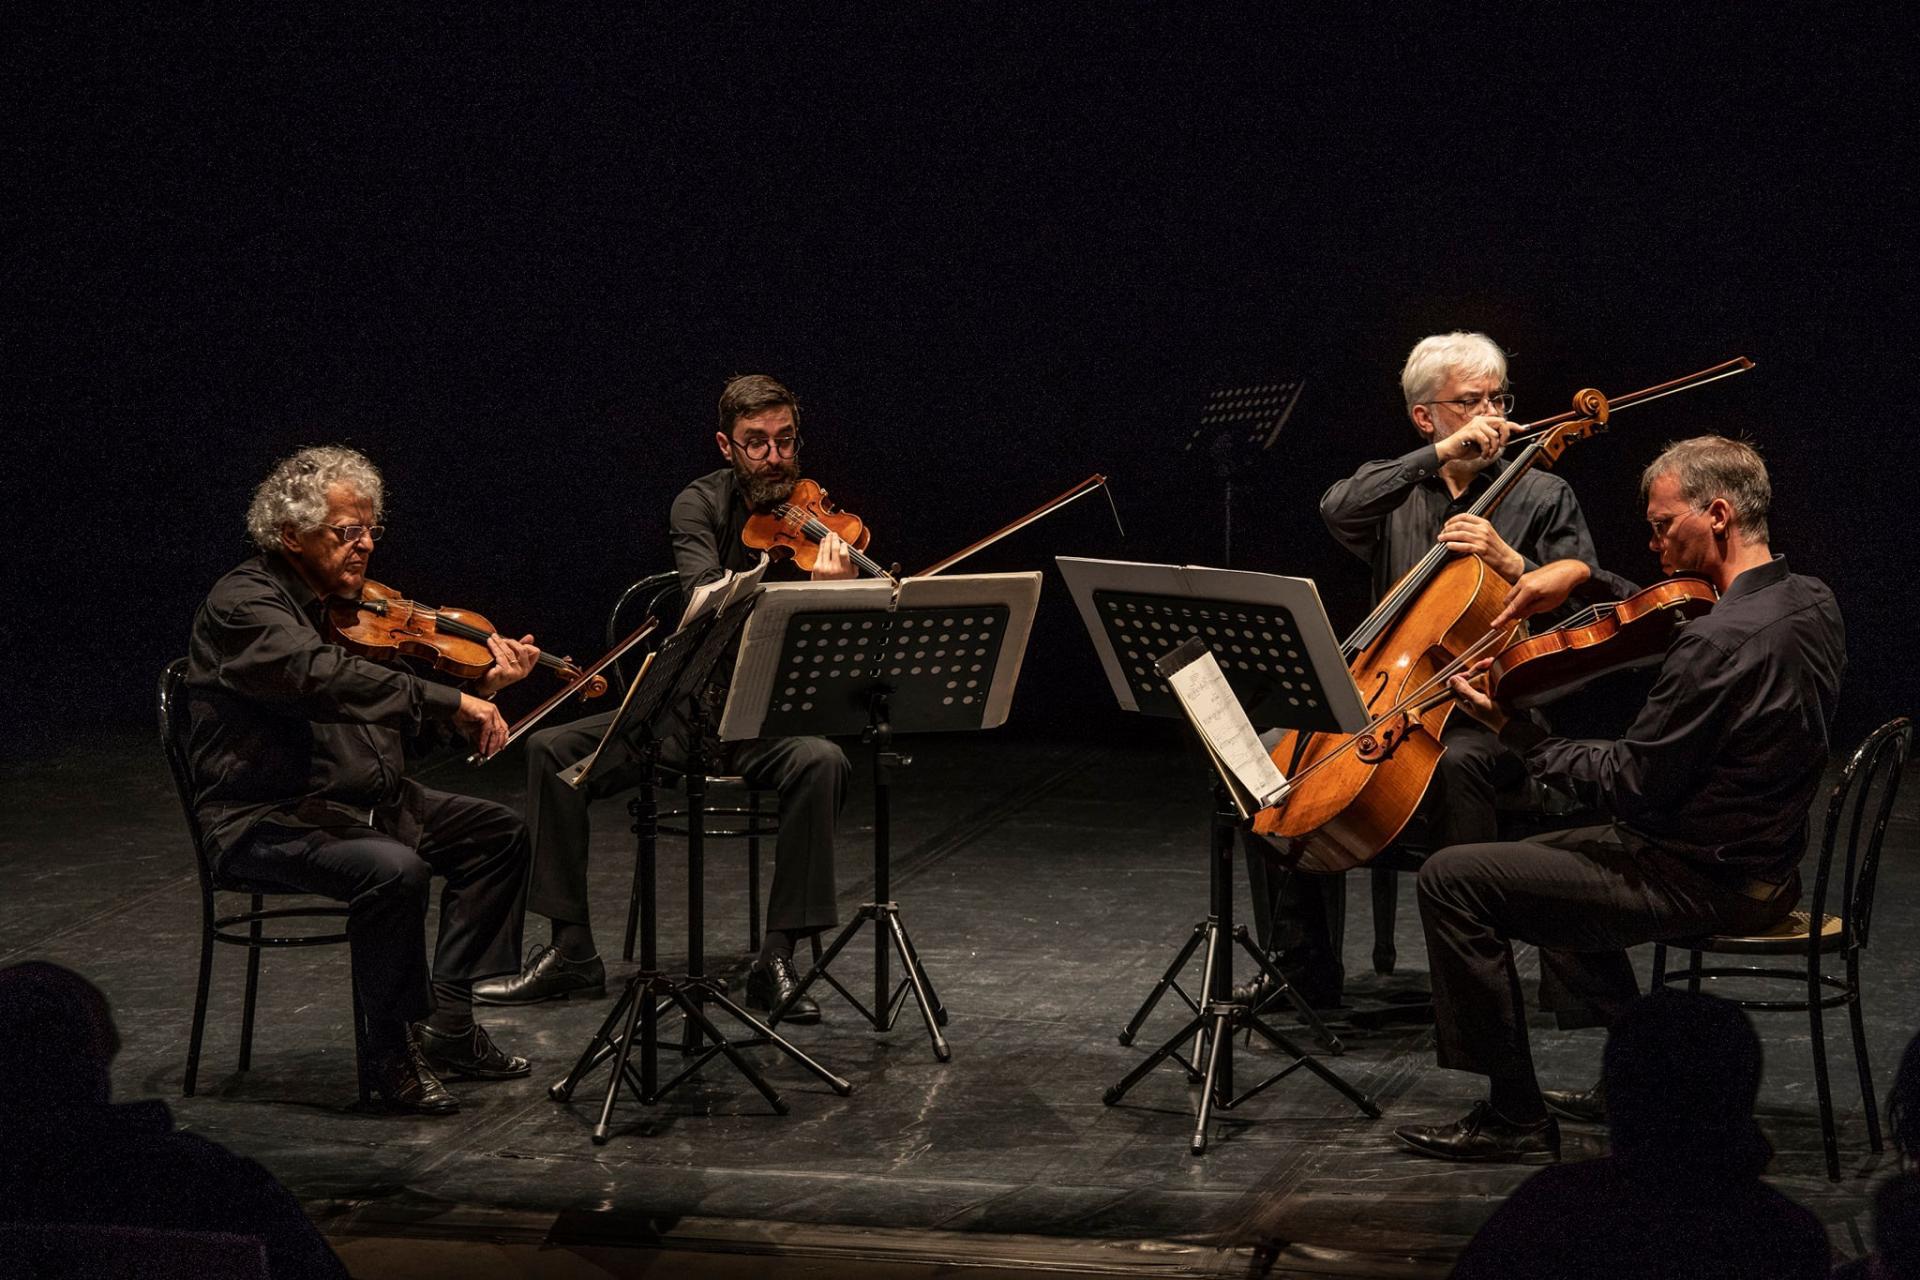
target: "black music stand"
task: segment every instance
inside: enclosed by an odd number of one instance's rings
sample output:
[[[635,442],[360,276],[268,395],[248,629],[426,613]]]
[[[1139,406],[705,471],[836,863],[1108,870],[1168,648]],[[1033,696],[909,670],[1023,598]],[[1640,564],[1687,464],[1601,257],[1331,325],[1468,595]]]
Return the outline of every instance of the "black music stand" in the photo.
[[[1251,469],[1263,454],[1271,450],[1297,403],[1304,386],[1304,377],[1232,387],[1216,388],[1208,393],[1197,423],[1185,442],[1184,452],[1206,454],[1214,474],[1223,486],[1223,564],[1231,564],[1233,504],[1236,479]]]
[[[1194,637],[1214,654],[1242,706],[1259,709],[1265,723],[1292,728],[1352,731],[1367,719],[1313,585],[1309,580],[1187,566],[1057,558],[1121,707],[1144,714],[1188,718],[1157,663]],[[1154,1068],[1171,1059],[1201,1088],[1191,1152],[1204,1153],[1211,1111],[1233,1109],[1303,1066],[1372,1117],[1380,1115],[1375,1103],[1232,997],[1233,943],[1249,954],[1331,1055],[1343,1054],[1343,1046],[1242,927],[1232,924],[1235,835],[1250,815],[1241,811],[1226,781],[1219,782],[1210,811],[1209,909],[1118,1038],[1129,1046],[1166,991],[1174,990],[1194,1016],[1104,1095],[1106,1104],[1115,1105]],[[1284,1068],[1236,1095],[1231,1038],[1240,1029],[1254,1030],[1290,1060]],[[1202,999],[1196,1000],[1178,981],[1195,952],[1203,947]]]
[[[716,1054],[723,1054],[780,1115],[790,1108],[741,1049],[770,1043],[843,1096],[851,1094],[851,1084],[826,1069],[726,996],[724,985],[703,973],[703,870],[697,820],[690,823],[688,972],[672,975],[658,964],[656,866],[642,833],[649,818],[637,799],[628,804],[638,848],[641,888],[641,965],[566,1077],[549,1088],[554,1101],[567,1102],[586,1075],[610,1058],[614,1061],[592,1140],[598,1145],[609,1140],[612,1111],[622,1082],[643,1105],[653,1106],[690,1078]],[[717,611],[687,622],[652,657],[602,742],[628,742],[648,771],[657,765],[661,748],[656,724],[676,708],[691,705],[687,767],[690,809],[699,802],[693,792],[707,765],[698,693],[759,600],[757,588]],[[679,1008],[687,1026],[681,1052],[693,1059],[663,1085],[658,1074],[659,1016],[671,1008]],[[701,1008],[712,1004],[754,1034],[751,1040],[731,1042]],[[592,758],[568,770],[576,785]],[[637,1077],[631,1064],[637,1036],[640,1060]]]
[[[950,1061],[951,1050],[942,1032],[948,1017],[912,941],[890,887],[890,796],[892,772],[912,760],[892,747],[894,734],[995,728],[1006,720],[1038,597],[1041,575],[1035,572],[910,579],[901,582],[782,583],[769,588],[745,635],[721,728],[722,740],[808,734],[826,736],[859,733],[870,749],[874,789],[873,900],[864,903],[823,952],[817,935],[812,939],[815,964],[767,1021],[774,1026],[816,980],[823,980],[876,1030],[891,1031],[912,993],[938,1061]],[[874,925],[874,1003],[866,1005],[830,972],[832,964],[863,926]],[[891,992],[890,960],[897,957],[904,976]]]

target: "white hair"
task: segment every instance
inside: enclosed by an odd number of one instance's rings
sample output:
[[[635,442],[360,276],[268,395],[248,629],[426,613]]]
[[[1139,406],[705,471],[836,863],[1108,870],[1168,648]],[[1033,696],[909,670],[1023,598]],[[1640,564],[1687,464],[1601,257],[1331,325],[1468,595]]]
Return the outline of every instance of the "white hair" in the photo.
[[[1485,333],[1456,331],[1446,334],[1429,336],[1418,343],[1408,357],[1401,374],[1401,385],[1408,409],[1419,403],[1431,401],[1451,373],[1469,378],[1496,377],[1503,390],[1507,382],[1507,356]]]
[[[278,549],[281,528],[291,525],[297,533],[319,528],[326,520],[329,489],[339,484],[372,504],[376,523],[383,512],[383,483],[379,470],[360,452],[344,446],[322,446],[303,449],[280,461],[254,492],[246,515],[247,529],[255,544],[264,550]]]

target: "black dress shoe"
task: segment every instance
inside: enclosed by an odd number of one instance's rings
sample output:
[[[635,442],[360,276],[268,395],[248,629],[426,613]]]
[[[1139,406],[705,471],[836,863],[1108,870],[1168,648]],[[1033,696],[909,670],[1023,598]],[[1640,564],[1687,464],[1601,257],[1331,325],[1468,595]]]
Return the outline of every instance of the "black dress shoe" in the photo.
[[[789,997],[798,987],[799,981],[790,957],[776,956],[766,964],[755,963],[749,971],[746,983],[746,994],[749,1007],[769,1013]],[[802,995],[784,1013],[781,1020],[799,1025],[811,1025],[821,1022],[821,1009],[812,996]]]
[[[458,1111],[458,1102],[428,1065],[409,1026],[403,1045],[365,1063],[367,1082],[386,1107],[392,1110],[428,1115],[448,1115]]]
[[[1232,1001],[1260,1011],[1263,1004],[1268,1012],[1291,1008],[1291,1002],[1269,1002],[1277,992],[1277,986],[1265,970],[1260,970],[1250,981],[1235,984],[1231,990],[1230,997]],[[1342,993],[1337,987],[1313,986],[1290,978],[1289,983],[1305,1003],[1314,1010],[1334,1010],[1343,1007]]]
[[[1560,1139],[1557,1123],[1551,1115],[1531,1124],[1515,1124],[1501,1117],[1487,1101],[1480,1101],[1461,1120],[1446,1126],[1407,1126],[1394,1130],[1395,1137],[1419,1154],[1456,1161],[1525,1163],[1551,1163],[1559,1159]]]
[[[597,955],[586,961],[574,961],[567,958],[555,947],[540,945],[531,949],[523,969],[517,974],[484,980],[473,985],[472,994],[475,1003],[494,1005],[522,1005],[572,997],[597,998],[606,996],[606,978],[604,962]]]
[[[1583,1124],[1603,1125],[1607,1122],[1604,1084],[1598,1084],[1583,1090],[1543,1090],[1542,1094],[1547,1110],[1560,1117]]]
[[[507,1054],[495,1045],[484,1028],[476,1022],[468,1033],[460,1034],[441,1033],[424,1023],[414,1025],[414,1029],[422,1056],[430,1067],[439,1075],[482,1080],[496,1080],[523,1077],[530,1074],[531,1064],[526,1057]]]

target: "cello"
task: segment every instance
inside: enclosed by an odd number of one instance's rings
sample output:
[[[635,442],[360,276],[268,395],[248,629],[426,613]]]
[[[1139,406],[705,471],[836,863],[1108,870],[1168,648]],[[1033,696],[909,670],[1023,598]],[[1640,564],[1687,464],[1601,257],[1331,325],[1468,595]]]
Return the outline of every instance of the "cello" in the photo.
[[[1511,585],[1475,555],[1455,554],[1436,543],[1341,646],[1371,722],[1358,734],[1288,731],[1269,754],[1290,785],[1279,803],[1254,815],[1255,833],[1292,842],[1294,865],[1306,871],[1333,872],[1367,863],[1398,836],[1425,796],[1444,749],[1439,740],[1455,703],[1450,697],[1437,697],[1448,677],[1482,656],[1504,651],[1524,634],[1524,623],[1492,631]],[[1740,357],[1691,375],[1623,396],[1613,402],[1595,388],[1574,395],[1572,411],[1522,427],[1508,439],[1526,445],[1474,504],[1469,513],[1488,519],[1532,467],[1554,465],[1571,445],[1608,429],[1612,409],[1645,402],[1749,370],[1752,362]]]

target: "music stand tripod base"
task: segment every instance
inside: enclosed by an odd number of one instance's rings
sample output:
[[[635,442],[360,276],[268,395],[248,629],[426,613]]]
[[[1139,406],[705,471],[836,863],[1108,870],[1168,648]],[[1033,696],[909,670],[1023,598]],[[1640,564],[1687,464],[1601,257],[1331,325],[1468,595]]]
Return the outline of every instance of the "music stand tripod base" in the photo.
[[[817,934],[811,940],[815,964],[766,1021],[775,1026],[816,981],[825,981],[876,1031],[892,1031],[911,996],[938,1062],[950,1062],[951,1049],[942,1031],[949,1018],[904,923],[890,886],[891,772],[912,762],[893,748],[893,734],[996,728],[1007,716],[1041,586],[1039,573],[908,578],[896,585],[871,582],[782,584],[767,591],[768,601],[747,627],[721,728],[723,739],[859,733],[871,749],[874,790],[874,893],[823,951]],[[854,937],[870,923],[874,930],[874,986],[871,1006],[859,999],[830,970]],[[903,978],[894,986],[890,967],[897,961]]]
[[[565,1078],[550,1086],[549,1095],[555,1102],[568,1103],[583,1080],[598,1066],[612,1062],[593,1136],[596,1146],[609,1141],[614,1107],[623,1084],[642,1105],[654,1106],[691,1078],[712,1058],[722,1054],[780,1115],[790,1109],[742,1048],[772,1045],[843,1097],[851,1094],[852,1084],[825,1068],[726,996],[723,983],[704,974],[699,932],[702,914],[698,841],[689,837],[689,973],[673,974],[660,969],[657,951],[657,881],[653,841],[642,837],[653,820],[636,799],[630,803],[641,881],[641,969],[628,979],[618,999]],[[689,731],[689,829],[700,830],[706,761],[701,747],[705,734],[692,693],[702,687],[727,643],[751,611],[758,596],[750,596],[674,634],[660,650],[621,713],[631,714],[638,741],[635,751],[649,776],[659,763],[660,744],[651,731],[654,718],[674,706],[691,705],[696,709]],[[660,1015],[678,1009],[687,1027],[682,1049],[688,1061],[676,1075],[661,1083],[658,1066]],[[751,1038],[737,1042],[728,1039],[703,1007],[710,1006],[747,1030]],[[623,725],[609,726],[608,742]],[[636,1045],[640,1054],[637,1072],[633,1061]]]
[[[1352,730],[1367,718],[1313,584],[1307,580],[1230,570],[1058,557],[1059,563],[1118,703],[1123,709],[1185,720],[1188,714],[1157,663],[1192,640],[1213,653],[1234,696],[1255,723],[1306,730]],[[1258,1012],[1232,1000],[1232,958],[1235,945],[1248,953],[1332,1055],[1343,1051],[1339,1041],[1241,928],[1232,926],[1234,839],[1244,819],[1224,776],[1215,789],[1209,840],[1209,909],[1118,1038],[1130,1046],[1166,991],[1174,990],[1194,1016],[1102,1095],[1113,1106],[1157,1067],[1172,1060],[1201,1088],[1190,1151],[1204,1154],[1213,1112],[1231,1110],[1303,1067],[1344,1096],[1371,1119],[1381,1114],[1372,1100],[1258,1016]],[[1290,1059],[1285,1066],[1243,1092],[1235,1092],[1232,1037],[1243,1029],[1257,1035]],[[1196,950],[1204,946],[1203,999],[1196,999],[1178,981]]]

